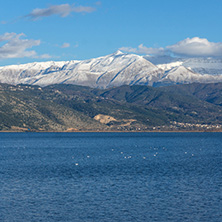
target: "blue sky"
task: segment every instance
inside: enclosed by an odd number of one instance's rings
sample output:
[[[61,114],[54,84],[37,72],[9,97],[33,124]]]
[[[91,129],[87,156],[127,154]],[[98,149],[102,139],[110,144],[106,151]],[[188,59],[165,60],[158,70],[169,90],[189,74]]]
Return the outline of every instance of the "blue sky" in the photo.
[[[142,54],[158,55],[173,54],[177,56],[222,56],[222,0],[213,0],[209,1],[203,0],[137,0],[80,0],[76,1],[66,0],[25,0],[15,1],[9,0],[1,2],[0,13],[0,65],[16,64],[36,61],[59,60],[86,59],[100,56],[112,53],[119,49],[128,52]]]

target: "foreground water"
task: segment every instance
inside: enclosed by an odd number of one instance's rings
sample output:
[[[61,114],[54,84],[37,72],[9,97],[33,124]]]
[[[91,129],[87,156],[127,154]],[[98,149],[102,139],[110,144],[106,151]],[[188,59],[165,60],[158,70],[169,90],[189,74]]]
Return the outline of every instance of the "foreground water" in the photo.
[[[221,204],[222,168],[222,133],[217,133],[0,133],[0,221],[18,222],[33,221],[94,221],[98,222],[113,221],[126,222],[135,221],[218,221],[222,221]]]

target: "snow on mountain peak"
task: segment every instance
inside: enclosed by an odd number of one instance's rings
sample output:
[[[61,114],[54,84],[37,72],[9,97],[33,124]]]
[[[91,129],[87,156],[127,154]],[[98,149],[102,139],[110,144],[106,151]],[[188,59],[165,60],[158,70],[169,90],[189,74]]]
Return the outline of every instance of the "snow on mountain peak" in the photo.
[[[118,50],[114,53],[112,54],[115,55],[123,55],[124,53],[122,51]]]
[[[124,53],[119,50],[115,52],[115,53],[97,58],[81,61],[77,60],[56,62],[52,61],[46,62],[38,62],[19,65],[15,65],[0,67],[0,82],[12,84],[34,84],[43,86],[53,84],[70,84],[83,85],[93,87],[104,88],[123,85],[132,85],[136,84],[147,85],[160,85],[180,83],[203,82],[217,82],[222,81],[222,75],[202,75],[192,69],[197,63],[197,60],[183,60],[173,61],[169,63],[155,65],[148,61],[145,57],[134,54],[130,54]],[[213,70],[214,65],[217,65],[214,67],[222,67],[220,61],[212,62],[208,59],[206,63],[202,59],[200,63],[198,59],[199,64],[205,64],[204,70],[207,70],[207,64],[209,64],[210,70]]]

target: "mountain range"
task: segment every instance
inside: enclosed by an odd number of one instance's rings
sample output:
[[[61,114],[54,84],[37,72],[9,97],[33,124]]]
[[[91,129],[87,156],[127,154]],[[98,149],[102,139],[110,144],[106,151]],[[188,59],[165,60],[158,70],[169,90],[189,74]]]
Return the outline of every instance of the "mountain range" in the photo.
[[[142,56],[118,51],[110,55],[82,61],[60,61],[38,62],[20,65],[13,65],[0,67],[0,131],[109,131],[187,131],[191,130],[206,131],[222,131],[222,61],[218,58],[174,58],[167,56],[158,57]]]
[[[99,89],[82,86],[61,84],[42,87],[35,85],[18,85],[0,84],[0,131],[60,131],[64,132],[81,131],[182,131],[198,130],[199,131],[218,131],[222,130],[222,83],[205,84],[193,83],[194,84],[177,85],[161,87],[155,87],[134,85],[132,86],[125,85],[108,89]]]
[[[211,83],[222,82],[222,60],[213,58],[190,58],[184,59],[168,57],[158,57],[141,56],[134,54],[129,54],[118,51],[115,53],[102,57],[79,61],[79,60],[66,61],[54,62],[56,61],[30,63],[21,65],[13,65],[0,67],[0,82],[10,84],[24,84],[44,86],[55,84],[69,84],[87,86],[94,88],[98,88],[105,89],[125,85],[137,85],[162,86],[178,84],[197,83]]]

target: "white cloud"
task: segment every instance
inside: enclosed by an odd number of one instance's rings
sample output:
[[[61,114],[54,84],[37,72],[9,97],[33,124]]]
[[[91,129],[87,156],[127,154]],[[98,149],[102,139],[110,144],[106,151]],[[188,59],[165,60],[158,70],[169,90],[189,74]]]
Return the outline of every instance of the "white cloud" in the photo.
[[[32,19],[33,20],[37,20],[43,17],[48,17],[54,15],[58,15],[61,17],[66,17],[72,13],[72,12],[79,13],[88,13],[92,12],[96,10],[94,7],[82,6],[76,6],[68,4],[63,4],[59,5],[52,5],[47,8],[40,9],[38,8],[34,9],[31,13],[24,17],[28,17]]]
[[[64,44],[60,47],[63,48],[69,48],[70,46],[70,44],[68,43],[62,43]]]
[[[177,43],[173,45],[165,47],[169,50],[175,54],[179,55],[192,56],[222,56],[222,42],[217,43],[213,42],[209,42],[208,40],[204,38],[195,37],[193,38],[188,38]]]
[[[173,45],[167,46],[164,48],[149,48],[141,44],[136,48],[128,47],[124,47],[120,48],[120,50],[132,53],[144,54],[157,56],[160,55],[168,55],[170,54],[176,56],[191,56],[189,57],[196,56],[202,57],[207,56],[211,56],[215,57],[218,56],[222,56],[222,42],[214,43],[216,42],[209,42],[207,39],[196,37],[192,38],[188,38],[177,43]]]
[[[162,48],[149,48],[145,46],[142,44],[141,44],[137,47],[139,48],[125,47],[120,48],[120,50],[128,52],[142,54],[161,55],[165,53],[165,50]]]
[[[13,38],[18,34],[14,33],[5,33],[2,35],[0,35],[0,42],[7,41]],[[21,33],[20,35],[22,35]]]
[[[27,57],[40,58],[41,56],[45,57],[43,56],[45,55],[37,55],[36,51],[32,50],[28,50],[34,46],[36,46],[40,45],[41,41],[40,40],[36,40],[24,38],[22,37],[25,37],[25,34],[23,33],[18,34],[14,33],[6,33],[2,35],[0,35],[0,43],[2,43],[2,46],[0,46],[0,59],[19,58]]]
[[[142,54],[147,54],[160,55],[164,54],[164,49],[162,48],[149,48],[145,46],[142,44],[141,43],[138,47],[138,51]]]
[[[119,50],[131,53],[138,53],[137,50],[137,48],[127,47],[123,47],[119,48]]]

